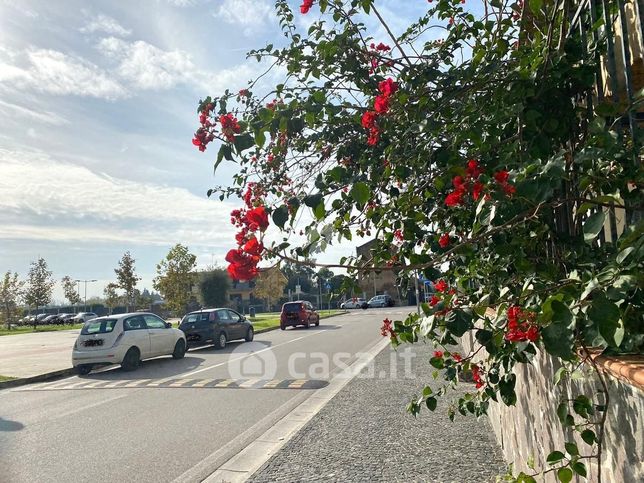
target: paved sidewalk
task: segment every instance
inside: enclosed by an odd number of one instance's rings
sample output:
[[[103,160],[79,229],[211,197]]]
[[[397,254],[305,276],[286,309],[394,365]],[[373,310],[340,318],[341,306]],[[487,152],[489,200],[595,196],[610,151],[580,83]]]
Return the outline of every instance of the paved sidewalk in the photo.
[[[72,348],[81,329],[46,332],[41,332],[13,335],[0,336],[0,375],[21,378],[27,378],[72,368],[71,362]]]
[[[429,345],[420,343],[413,346],[400,345],[397,355],[390,347],[384,350],[375,358],[373,367],[368,367],[333,399],[249,480],[253,482],[280,481],[329,481],[388,482],[397,481],[460,482],[494,482],[496,475],[505,473],[506,467],[487,420],[458,416],[453,424],[447,416],[448,399],[457,400],[459,392],[454,392],[451,397],[439,400],[439,406],[434,414],[424,409],[416,419],[404,410],[411,396],[419,395],[425,383],[433,381],[429,361],[432,351]],[[399,354],[409,346],[417,356],[412,359],[410,377],[404,379],[404,360]],[[393,366],[399,378],[388,377]],[[371,369],[376,378],[363,377]],[[472,386],[462,383],[461,393]]]

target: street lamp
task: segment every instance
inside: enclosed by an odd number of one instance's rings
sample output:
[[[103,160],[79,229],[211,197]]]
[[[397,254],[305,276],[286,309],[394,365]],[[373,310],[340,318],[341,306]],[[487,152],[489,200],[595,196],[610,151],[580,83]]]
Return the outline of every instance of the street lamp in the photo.
[[[87,280],[83,280],[77,279],[74,281],[79,283],[83,282],[84,284],[84,310],[87,311],[87,303],[86,305],[87,297],[87,283],[96,282],[98,281],[95,279]]]

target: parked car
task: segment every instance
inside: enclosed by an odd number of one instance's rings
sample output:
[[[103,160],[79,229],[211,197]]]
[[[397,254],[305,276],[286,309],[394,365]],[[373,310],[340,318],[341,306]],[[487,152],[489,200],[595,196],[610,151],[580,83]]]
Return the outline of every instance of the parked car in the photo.
[[[53,314],[47,316],[42,319],[42,324],[45,325],[51,325],[56,323],[58,318],[58,316],[57,314]]]
[[[94,313],[90,312],[80,312],[70,319],[70,322],[74,324],[80,323],[84,323],[88,321],[98,317],[98,315]]]
[[[185,335],[187,341],[188,347],[194,347],[213,344],[217,349],[223,349],[228,341],[243,339],[248,342],[252,341],[254,337],[254,330],[252,325],[247,318],[233,310],[225,308],[214,308],[191,312],[185,315],[181,321],[179,328]]]
[[[351,298],[353,299],[349,299],[341,304],[340,307],[342,309],[358,309],[360,308],[365,309],[369,306],[368,305],[366,300],[362,298]]]
[[[76,315],[69,313],[62,313],[64,314],[59,314],[58,317],[57,323],[61,325],[69,324],[73,323],[71,319]]]
[[[368,307],[390,307],[394,306],[394,301],[392,297],[386,294],[382,295],[377,295],[371,298],[368,302]]]
[[[318,314],[311,303],[307,301],[295,301],[286,303],[282,307],[280,318],[280,326],[281,330],[285,330],[287,326],[296,326],[301,325],[308,329],[312,323],[319,327],[319,322],[320,318]]]
[[[85,323],[74,345],[72,355],[72,364],[80,374],[88,374],[95,366],[113,364],[120,364],[124,370],[133,370],[137,368],[141,360],[164,355],[171,355],[175,359],[180,359],[184,357],[187,347],[185,335],[182,331],[172,328],[171,324],[151,313],[128,313],[115,316],[95,317]]]

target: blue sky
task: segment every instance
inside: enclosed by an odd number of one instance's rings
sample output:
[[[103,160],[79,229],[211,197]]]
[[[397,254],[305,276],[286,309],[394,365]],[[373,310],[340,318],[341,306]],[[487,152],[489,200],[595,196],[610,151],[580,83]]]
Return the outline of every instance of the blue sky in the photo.
[[[75,278],[100,280],[88,287],[88,296],[100,295],[105,284],[115,278],[113,270],[124,251],[129,249],[137,261],[137,272],[144,278],[139,288],[150,287],[158,263],[174,243],[185,243],[198,257],[199,267],[222,262],[226,252],[234,243],[234,229],[229,223],[229,212],[240,203],[209,200],[205,194],[210,186],[228,183],[234,166],[226,166],[213,177],[212,163],[217,150],[199,153],[190,142],[197,124],[196,107],[199,99],[229,89],[241,89],[263,66],[245,58],[245,51],[282,39],[270,0],[170,0],[50,1],[0,0],[0,271],[13,270],[25,276],[30,262],[42,255],[58,279],[67,274]],[[422,0],[388,1],[377,2],[395,32],[400,32],[427,4]],[[338,246],[317,260],[336,261],[340,256],[354,253],[354,245]],[[305,26],[320,13],[316,10],[298,20]],[[373,26],[374,38],[387,41],[381,28]],[[57,287],[54,298],[62,301],[62,291]]]

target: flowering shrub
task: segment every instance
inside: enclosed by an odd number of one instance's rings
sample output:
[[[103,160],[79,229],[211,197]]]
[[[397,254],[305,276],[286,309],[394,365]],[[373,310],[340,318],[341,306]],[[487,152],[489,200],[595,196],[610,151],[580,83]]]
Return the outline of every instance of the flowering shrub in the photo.
[[[359,259],[349,254],[334,266],[352,271],[395,270],[404,286],[421,272],[437,289],[422,311],[403,320],[384,320],[381,332],[395,345],[427,339],[438,348],[430,362],[444,385],[437,391],[428,387],[408,405],[411,413],[437,409],[438,398],[463,377],[472,379],[471,391],[446,410],[451,418],[469,413],[482,416],[492,402],[516,404],[514,364],[529,364],[540,351],[560,360],[566,374],[588,346],[606,352],[641,352],[644,342],[642,323],[643,224],[636,215],[642,207],[641,139],[638,132],[627,133],[622,121],[629,106],[589,103],[602,44],[588,44],[576,34],[560,38],[557,32],[570,32],[567,14],[549,2],[484,2],[485,16],[478,18],[459,0],[416,1],[426,11],[400,35],[395,37],[374,0],[304,0],[295,14],[286,0],[278,0],[275,5],[284,34],[291,44],[276,49],[271,45],[248,53],[250,57],[273,62],[288,72],[284,82],[267,94],[256,82],[199,103],[199,123],[193,142],[202,152],[211,141],[220,144],[215,167],[225,160],[240,164],[232,186],[212,191],[244,199],[245,207],[232,213],[232,223],[238,228],[237,247],[227,254],[231,276],[245,280],[256,275],[259,261],[309,263],[310,257],[334,243],[361,238],[376,240],[371,259]],[[598,394],[577,396],[571,410],[561,409],[561,422],[597,449],[592,455],[581,455],[574,441],[549,456],[544,471],[555,471],[561,481],[586,475],[585,458],[599,454],[607,406]],[[624,212],[624,226],[610,243],[602,236],[608,212]],[[334,22],[313,20],[306,36],[297,30],[295,17],[313,11]],[[472,333],[482,350],[466,355],[453,351],[460,338]],[[263,236],[269,224],[285,233],[283,240],[265,247]],[[365,17],[380,23],[389,38],[373,38]],[[292,246],[289,234],[302,234],[306,242]],[[534,474],[520,473],[515,479],[534,482]],[[302,211],[310,215],[311,222],[299,227]]]

